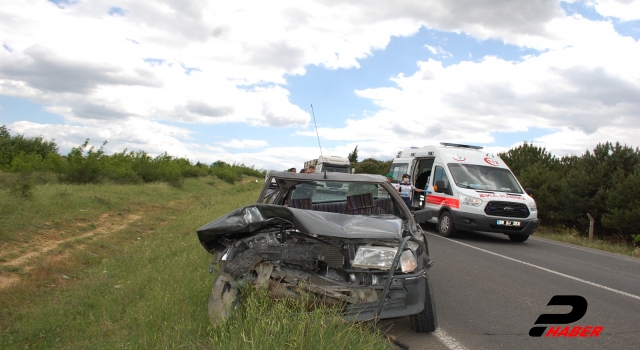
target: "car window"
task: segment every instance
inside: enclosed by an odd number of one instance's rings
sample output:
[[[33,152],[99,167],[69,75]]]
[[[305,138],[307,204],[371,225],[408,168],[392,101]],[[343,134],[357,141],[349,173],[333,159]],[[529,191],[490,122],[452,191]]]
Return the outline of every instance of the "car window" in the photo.
[[[404,207],[404,203],[398,204],[387,188],[379,183],[328,181],[316,181],[302,182],[288,186],[289,190],[283,193],[285,197],[278,197],[270,203],[289,206],[291,208],[329,212],[353,215],[393,215],[405,219],[405,215],[400,208]]]
[[[318,203],[336,201],[344,201],[350,196],[359,195],[369,193],[374,197],[377,197],[381,191],[388,199],[388,192],[382,187],[371,183],[349,182],[321,181],[314,181],[316,182],[300,183],[292,187],[290,198],[295,199],[311,198],[312,203]]]
[[[279,192],[277,189],[269,189],[265,194],[259,201],[259,203],[268,204],[273,204],[276,200],[278,196]]]
[[[442,180],[444,182],[445,188],[449,188],[450,187],[450,183],[446,173],[443,167],[441,166],[436,166],[435,171],[435,175],[434,173],[432,185],[435,185],[436,181]]]

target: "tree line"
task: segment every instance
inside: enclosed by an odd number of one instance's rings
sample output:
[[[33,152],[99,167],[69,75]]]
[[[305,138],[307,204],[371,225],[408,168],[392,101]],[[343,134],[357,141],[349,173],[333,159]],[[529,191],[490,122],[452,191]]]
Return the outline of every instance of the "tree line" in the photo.
[[[110,155],[105,153],[104,148],[106,141],[98,148],[89,145],[89,138],[83,144],[73,148],[66,156],[60,155],[58,147],[54,140],[47,140],[42,137],[26,137],[20,134],[12,135],[4,124],[0,129],[0,171],[14,173],[50,172],[56,174],[60,181],[75,184],[101,183],[107,181],[122,184],[133,184],[159,182],[165,182],[173,186],[180,186],[185,178],[213,175],[229,183],[234,183],[241,175],[264,176],[265,171],[239,164],[229,164],[222,161],[217,161],[209,165],[199,162],[193,163],[187,158],[170,156],[166,152],[154,157],[143,151],[136,152],[125,150]]]
[[[588,150],[581,155],[575,155],[556,157],[545,149],[525,142],[521,145],[499,155],[511,169],[522,185],[532,189],[539,211],[538,215],[544,223],[560,223],[587,230],[589,223],[587,213],[592,215],[600,232],[604,236],[616,235],[622,239],[640,241],[640,226],[638,225],[640,216],[640,149],[609,142],[600,143],[592,150]]]
[[[586,230],[589,224],[587,212],[595,218],[597,231],[604,236],[616,236],[622,239],[640,242],[640,227],[638,223],[640,215],[640,150],[620,143],[604,142],[580,155],[556,157],[544,148],[526,142],[521,145],[499,155],[511,169],[522,185],[533,190],[538,209],[538,215],[544,225],[561,224]],[[60,155],[55,140],[47,140],[42,137],[28,137],[18,134],[12,136],[4,124],[0,129],[0,171],[27,174],[37,172],[47,172],[55,174],[59,181],[76,184],[100,183],[106,181],[124,184],[165,182],[178,187],[186,177],[215,176],[232,184],[242,175],[264,177],[265,171],[239,164],[231,164],[219,161],[209,164],[199,162],[193,163],[188,159],[170,156],[166,152],[154,157],[143,151],[136,152],[125,150],[109,155],[104,152],[105,141],[100,148],[89,146],[89,140],[74,148],[65,156]],[[370,158],[358,161],[357,147],[348,156],[357,173],[377,174],[384,175],[389,171],[392,161],[383,161]]]

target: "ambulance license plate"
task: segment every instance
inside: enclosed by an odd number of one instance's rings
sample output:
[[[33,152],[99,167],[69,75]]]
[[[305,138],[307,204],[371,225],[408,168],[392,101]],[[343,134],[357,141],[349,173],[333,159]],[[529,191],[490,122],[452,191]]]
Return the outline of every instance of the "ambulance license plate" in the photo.
[[[517,221],[499,220],[497,220],[497,225],[507,226],[511,226],[518,227],[521,225],[521,222]]]

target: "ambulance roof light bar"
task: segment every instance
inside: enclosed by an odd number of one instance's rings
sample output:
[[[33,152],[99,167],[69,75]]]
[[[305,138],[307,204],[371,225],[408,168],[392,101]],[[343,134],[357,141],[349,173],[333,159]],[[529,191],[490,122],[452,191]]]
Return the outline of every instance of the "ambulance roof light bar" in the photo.
[[[440,142],[441,145],[448,146],[464,148],[477,149],[475,150],[483,149],[483,147],[481,146],[477,146],[461,144],[453,143]]]

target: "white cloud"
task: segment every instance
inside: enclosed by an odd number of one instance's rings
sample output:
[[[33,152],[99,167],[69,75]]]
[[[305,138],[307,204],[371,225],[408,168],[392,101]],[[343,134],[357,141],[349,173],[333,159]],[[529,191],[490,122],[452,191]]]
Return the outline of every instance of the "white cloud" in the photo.
[[[220,142],[221,145],[225,147],[242,149],[247,148],[262,148],[268,146],[268,142],[264,140],[252,140],[244,139],[242,140],[233,139],[224,142]]]
[[[385,157],[406,146],[421,145],[440,141],[493,142],[492,131],[523,131],[531,127],[549,127],[563,130],[557,138],[545,138],[559,150],[592,147],[584,143],[615,135],[616,127],[625,132],[638,131],[639,42],[618,35],[609,21],[593,22],[578,16],[565,17],[557,0],[467,0],[404,1],[400,3],[378,0],[344,2],[328,0],[206,2],[191,0],[103,0],[70,2],[62,7],[43,0],[5,0],[0,10],[0,31],[4,49],[0,49],[0,94],[26,98],[65,118],[68,125],[37,124],[25,121],[12,124],[15,131],[54,137],[63,149],[78,145],[88,136],[94,141],[108,139],[108,149],[119,151],[126,147],[212,161],[222,159],[278,168],[292,167],[316,154],[316,149],[270,147],[265,141],[232,139],[229,143],[204,146],[193,143],[191,132],[167,122],[202,124],[243,123],[252,127],[291,128],[294,135],[316,136],[306,130],[311,114],[290,102],[284,74],[304,74],[309,64],[334,69],[359,68],[358,61],[387,46],[391,36],[412,35],[422,26],[439,30],[467,33],[478,39],[496,38],[505,42],[546,51],[521,62],[511,62],[492,57],[445,67],[437,60],[422,61],[416,74],[396,76],[394,87],[371,87],[355,92],[382,107],[377,114],[347,120],[343,129],[325,125],[318,130],[322,138],[342,142],[331,150],[345,156],[358,143],[361,157]],[[595,1],[594,5],[601,14],[626,20],[638,18],[638,1]],[[233,148],[265,147],[259,152],[232,153],[218,146]],[[453,56],[439,46],[426,46],[433,53],[445,58]],[[584,146],[554,143],[570,136]]]
[[[452,54],[449,52],[445,50],[440,47],[436,47],[428,45],[425,45],[425,46],[431,53],[435,55],[437,54],[443,57],[452,57]]]
[[[613,17],[621,19],[623,21],[640,20],[640,1],[636,0],[595,0],[592,4],[597,12],[606,17]]]
[[[618,35],[608,23],[593,22],[580,18],[566,18],[564,31],[558,26],[558,37],[573,38],[573,44],[528,57],[521,62],[512,62],[489,56],[478,62],[463,62],[445,67],[441,62],[432,59],[419,63],[419,70],[411,76],[399,75],[391,80],[398,86],[365,89],[357,92],[359,96],[370,99],[383,110],[366,118],[347,120],[345,128],[320,128],[321,137],[334,140],[376,142],[387,148],[387,154],[404,147],[436,143],[440,141],[454,141],[485,144],[493,142],[492,132],[515,132],[536,128],[563,129],[538,141],[549,142],[549,148],[560,153],[585,150],[605,141],[637,142],[632,135],[640,134],[640,68],[635,62],[640,61],[640,44],[632,39]],[[579,29],[589,34],[588,39],[578,40],[574,35]],[[376,153],[376,149],[372,147],[368,152]],[[298,132],[310,136],[311,132]]]
[[[480,37],[511,37],[518,33],[534,36],[544,34],[544,23],[557,16],[557,4],[549,0],[526,6],[534,13],[525,20],[498,15],[516,6],[513,1],[498,4],[488,0],[472,5],[442,0],[429,4],[418,1],[408,1],[402,6],[392,5],[385,1],[375,4],[354,2],[349,4],[307,0],[264,4],[251,1],[224,2],[127,0],[70,2],[59,6],[47,1],[27,0],[6,0],[0,10],[0,29],[4,46],[13,50],[0,50],[0,93],[25,97],[43,104],[66,106],[78,112],[75,122],[91,116],[101,119],[118,117],[125,118],[131,115],[191,122],[220,123],[235,121],[281,126],[306,125],[305,117],[287,101],[264,101],[262,93],[251,93],[238,88],[238,84],[272,83],[284,84],[283,73],[303,74],[306,65],[313,64],[333,68],[359,67],[357,59],[371,55],[372,50],[384,48],[392,35],[410,35],[422,25],[452,30],[465,30]],[[96,101],[101,101],[106,117],[81,111]]]
[[[42,124],[23,121],[13,123],[7,126],[13,132],[30,136],[44,135],[49,139],[55,139],[61,153],[66,154],[73,147],[77,147],[89,138],[92,145],[100,146],[103,141],[109,141],[104,150],[109,153],[120,152],[125,148],[132,152],[142,150],[154,155],[169,151],[172,156],[185,157],[195,159],[191,150],[185,146],[185,141],[189,141],[191,132],[184,129],[168,126],[138,118],[132,118],[126,123],[110,121],[101,121],[88,125],[79,126],[71,125]]]

